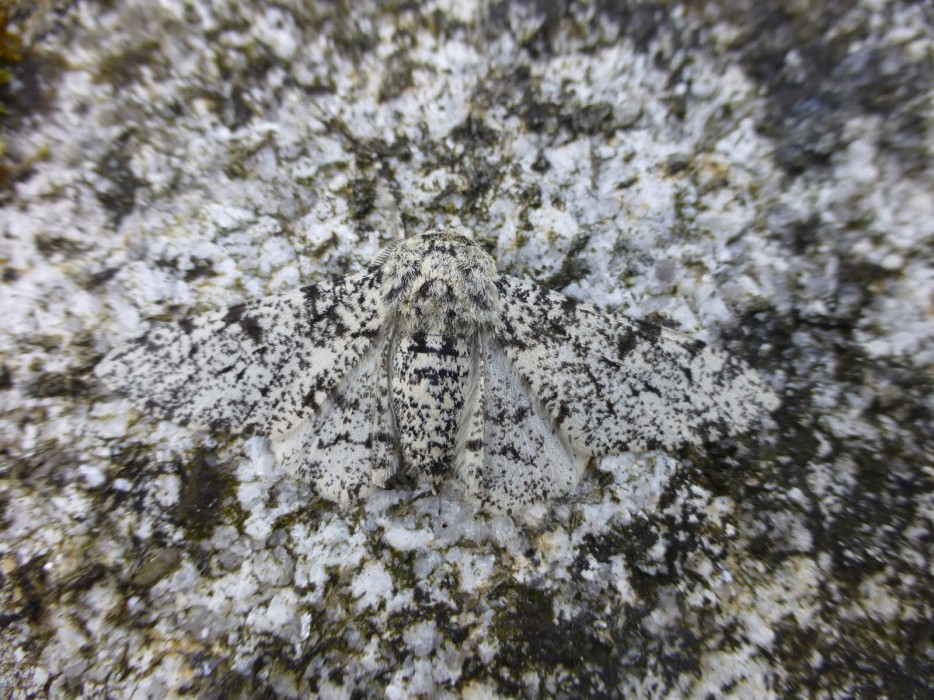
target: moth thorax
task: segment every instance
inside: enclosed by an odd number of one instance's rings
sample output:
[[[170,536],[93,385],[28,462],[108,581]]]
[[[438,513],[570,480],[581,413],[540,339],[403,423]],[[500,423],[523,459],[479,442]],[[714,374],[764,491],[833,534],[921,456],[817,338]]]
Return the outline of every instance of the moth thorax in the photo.
[[[396,246],[386,258],[382,266],[383,275],[382,290],[384,298],[403,328],[411,331],[423,329],[429,332],[469,332],[479,326],[494,324],[501,314],[496,282],[498,275],[493,259],[478,246],[465,238],[456,235],[437,232],[416,238],[408,239]]]

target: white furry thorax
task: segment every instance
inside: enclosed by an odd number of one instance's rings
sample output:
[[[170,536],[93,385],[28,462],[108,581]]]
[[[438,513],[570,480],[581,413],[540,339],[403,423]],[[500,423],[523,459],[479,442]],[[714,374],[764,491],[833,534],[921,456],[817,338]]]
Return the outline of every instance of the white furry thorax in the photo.
[[[499,276],[493,258],[477,244],[462,236],[441,232],[430,232],[418,237],[405,239],[387,250],[374,265],[382,274],[381,291],[384,302],[401,328],[405,330],[442,333],[463,332],[483,327],[495,329],[501,322],[501,304],[496,282]]]

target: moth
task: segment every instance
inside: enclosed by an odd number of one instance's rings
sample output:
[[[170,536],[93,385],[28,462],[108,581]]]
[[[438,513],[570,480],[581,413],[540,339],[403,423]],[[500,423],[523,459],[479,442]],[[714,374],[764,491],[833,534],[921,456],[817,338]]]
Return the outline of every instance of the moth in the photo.
[[[268,437],[279,462],[292,474],[311,483],[319,495],[342,504],[378,489],[398,470],[411,470],[437,483],[452,471],[465,483],[468,496],[489,510],[509,512],[568,493],[577,483],[588,462],[596,456],[715,441],[746,430],[779,401],[748,365],[702,342],[652,324],[603,311],[527,281],[498,273],[493,259],[479,245],[457,234],[434,232],[396,242],[363,271],[343,278],[159,326],[108,354],[95,370],[104,382],[147,411],[180,424]]]

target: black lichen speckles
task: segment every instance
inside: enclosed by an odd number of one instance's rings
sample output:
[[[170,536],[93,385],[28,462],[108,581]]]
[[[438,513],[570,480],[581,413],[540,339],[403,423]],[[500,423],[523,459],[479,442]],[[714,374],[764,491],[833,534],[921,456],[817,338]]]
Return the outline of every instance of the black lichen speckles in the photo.
[[[46,609],[53,605],[57,594],[51,587],[46,567],[48,563],[47,557],[41,555],[33,558],[18,566],[14,567],[7,577],[9,584],[17,594],[15,598],[17,604],[13,609],[5,611],[0,618],[0,623],[9,623],[24,618],[33,623],[37,622],[45,615]]]
[[[543,281],[543,285],[549,289],[560,291],[569,285],[586,277],[590,271],[590,265],[581,257],[589,242],[589,235],[578,235],[572,242],[558,272]]]
[[[114,228],[118,227],[121,222],[134,208],[136,199],[136,192],[141,183],[131,168],[131,157],[134,149],[128,145],[133,133],[126,132],[111,144],[110,148],[97,164],[96,171],[100,178],[100,183],[97,195],[98,200],[110,214]]]
[[[742,6],[731,3],[705,5],[704,13],[714,21],[727,21],[739,31],[730,43],[748,75],[757,82],[766,104],[759,118],[759,128],[774,138],[777,163],[793,174],[830,165],[834,157],[846,149],[851,138],[845,126],[855,121],[870,119],[878,123],[877,147],[897,155],[906,171],[919,172],[930,166],[930,149],[924,146],[930,127],[928,100],[934,81],[929,54],[912,50],[910,42],[885,40],[879,29],[910,7],[929,9],[929,3],[887,3],[881,26],[859,3],[813,2],[805,12],[799,12],[787,3],[770,0]],[[919,26],[931,22],[919,17]]]
[[[79,396],[87,392],[87,385],[78,372],[71,371],[63,372],[43,372],[34,377],[28,384],[27,389],[28,395],[37,398]]]
[[[233,489],[237,483],[234,477],[224,469],[208,454],[199,451],[179,465],[181,480],[177,510],[180,519],[191,538],[196,540],[209,536],[221,518],[225,500],[234,496]]]

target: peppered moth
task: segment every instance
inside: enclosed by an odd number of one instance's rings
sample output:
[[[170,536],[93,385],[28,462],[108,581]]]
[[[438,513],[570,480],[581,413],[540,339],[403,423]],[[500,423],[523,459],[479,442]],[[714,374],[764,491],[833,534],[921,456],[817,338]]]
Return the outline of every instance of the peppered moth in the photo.
[[[96,369],[101,379],[142,407],[178,423],[269,437],[280,464],[298,477],[309,481],[321,496],[343,503],[380,487],[399,469],[410,469],[437,481],[454,468],[474,500],[493,510],[508,511],[567,493],[575,486],[589,459],[600,455],[713,441],[745,430],[779,403],[755,372],[740,361],[704,343],[654,325],[605,312],[523,280],[499,274],[492,258],[473,242],[458,235],[435,232],[395,243],[364,271],[345,278],[186,319],[173,326],[159,326],[109,354]]]

